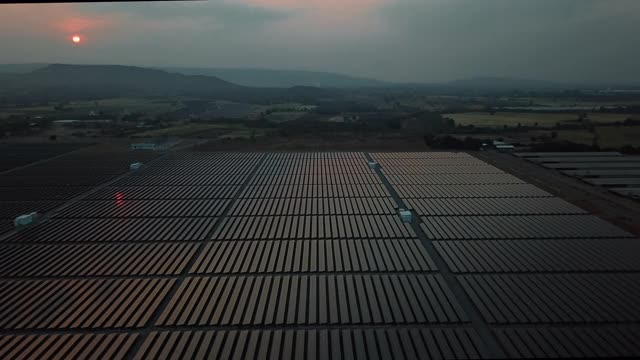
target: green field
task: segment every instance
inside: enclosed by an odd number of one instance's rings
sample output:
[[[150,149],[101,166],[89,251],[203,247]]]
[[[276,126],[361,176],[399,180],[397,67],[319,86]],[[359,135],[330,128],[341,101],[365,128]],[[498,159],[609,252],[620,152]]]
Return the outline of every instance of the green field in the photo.
[[[632,100],[628,99],[618,100],[615,99],[611,100],[603,100],[587,101],[575,98],[562,98],[540,97],[523,97],[519,98],[509,98],[514,101],[520,101],[524,104],[532,104],[544,106],[555,106],[559,107],[574,106],[585,106],[597,108],[601,106],[623,106],[640,105],[640,100]]]
[[[249,139],[254,138],[263,137],[269,134],[273,130],[269,129],[257,128],[253,129],[249,128],[240,129],[231,131],[220,136],[219,139],[235,139],[233,140],[242,139]]]
[[[307,114],[306,112],[274,112],[266,116],[266,119],[270,121],[277,122],[283,122],[296,120]]]
[[[146,131],[138,133],[132,136],[142,138],[166,137],[200,138],[219,139],[249,139],[253,137],[260,137],[268,134],[273,130],[261,128],[249,128],[242,124],[217,124],[195,123],[188,123],[165,128]]]
[[[54,115],[67,115],[71,117],[88,116],[90,111],[118,112],[126,110],[131,113],[136,112],[152,115],[178,110],[182,108],[181,100],[186,100],[177,98],[170,101],[161,101],[143,98],[113,98],[93,101],[75,101],[65,104],[65,110],[56,110],[55,108],[58,104],[53,102],[46,106],[12,107],[0,108],[0,119],[9,117],[11,115],[43,116]]]
[[[453,119],[457,125],[473,125],[477,127],[489,127],[500,128],[506,125],[509,127],[516,127],[519,123],[523,126],[533,126],[537,123],[539,127],[552,127],[559,123],[574,122],[579,117],[575,114],[567,113],[541,113],[525,112],[521,113],[513,112],[498,112],[493,115],[486,112],[471,112],[467,113],[445,114],[443,116]],[[622,114],[592,113],[588,113],[587,119],[592,122],[603,123],[623,121],[629,118],[640,118],[640,115]]]
[[[602,148],[618,148],[627,145],[636,146],[640,146],[640,127],[596,127],[595,134],[598,138],[598,145]],[[578,143],[589,145],[593,144],[594,134],[586,131],[559,131],[558,134],[559,139],[567,140]]]
[[[146,131],[135,134],[135,137],[160,137],[164,136],[181,137],[192,137],[207,133],[229,132],[239,128],[240,126],[236,127],[224,124],[213,124],[191,123],[187,124],[179,125],[166,128]]]

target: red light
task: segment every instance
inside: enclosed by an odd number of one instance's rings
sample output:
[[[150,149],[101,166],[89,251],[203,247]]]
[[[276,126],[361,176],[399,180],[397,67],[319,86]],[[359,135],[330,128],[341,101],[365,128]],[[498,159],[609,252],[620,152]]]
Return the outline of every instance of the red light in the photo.
[[[124,205],[124,195],[122,193],[118,192],[116,194],[115,192],[116,204],[117,206],[121,206]]]

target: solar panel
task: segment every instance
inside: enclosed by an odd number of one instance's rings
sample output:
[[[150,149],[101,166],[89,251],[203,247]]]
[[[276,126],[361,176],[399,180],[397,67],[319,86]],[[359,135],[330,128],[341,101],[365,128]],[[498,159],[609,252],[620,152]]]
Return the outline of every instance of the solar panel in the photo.
[[[350,152],[252,153],[176,151],[165,153],[135,172],[112,173],[112,165],[102,167],[104,174],[52,174],[53,165],[44,166],[39,184],[31,176],[17,173],[0,179],[0,200],[6,212],[19,205],[51,204],[50,216],[42,223],[0,236],[0,358],[162,358],[170,355],[179,358],[364,358],[476,358],[568,356],[640,356],[637,338],[640,314],[634,300],[640,296],[638,242],[634,235],[514,176],[461,152],[369,153]],[[405,222],[398,214],[400,208],[412,210],[413,220]],[[376,170],[367,166],[370,159],[380,162]],[[28,190],[46,185],[52,192]],[[69,184],[76,177],[81,186]]]

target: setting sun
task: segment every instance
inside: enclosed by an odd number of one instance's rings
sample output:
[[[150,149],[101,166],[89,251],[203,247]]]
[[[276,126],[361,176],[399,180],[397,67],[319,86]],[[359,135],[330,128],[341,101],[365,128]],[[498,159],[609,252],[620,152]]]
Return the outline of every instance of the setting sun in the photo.
[[[81,40],[80,36],[76,35],[75,34],[72,38],[72,41],[77,44],[81,42]]]

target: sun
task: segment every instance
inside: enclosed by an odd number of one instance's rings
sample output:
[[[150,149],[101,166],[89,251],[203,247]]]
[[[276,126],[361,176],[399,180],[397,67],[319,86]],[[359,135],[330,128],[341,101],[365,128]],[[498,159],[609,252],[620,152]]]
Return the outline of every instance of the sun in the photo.
[[[77,44],[79,44],[81,41],[81,39],[79,35],[75,35],[72,37],[72,41]]]

